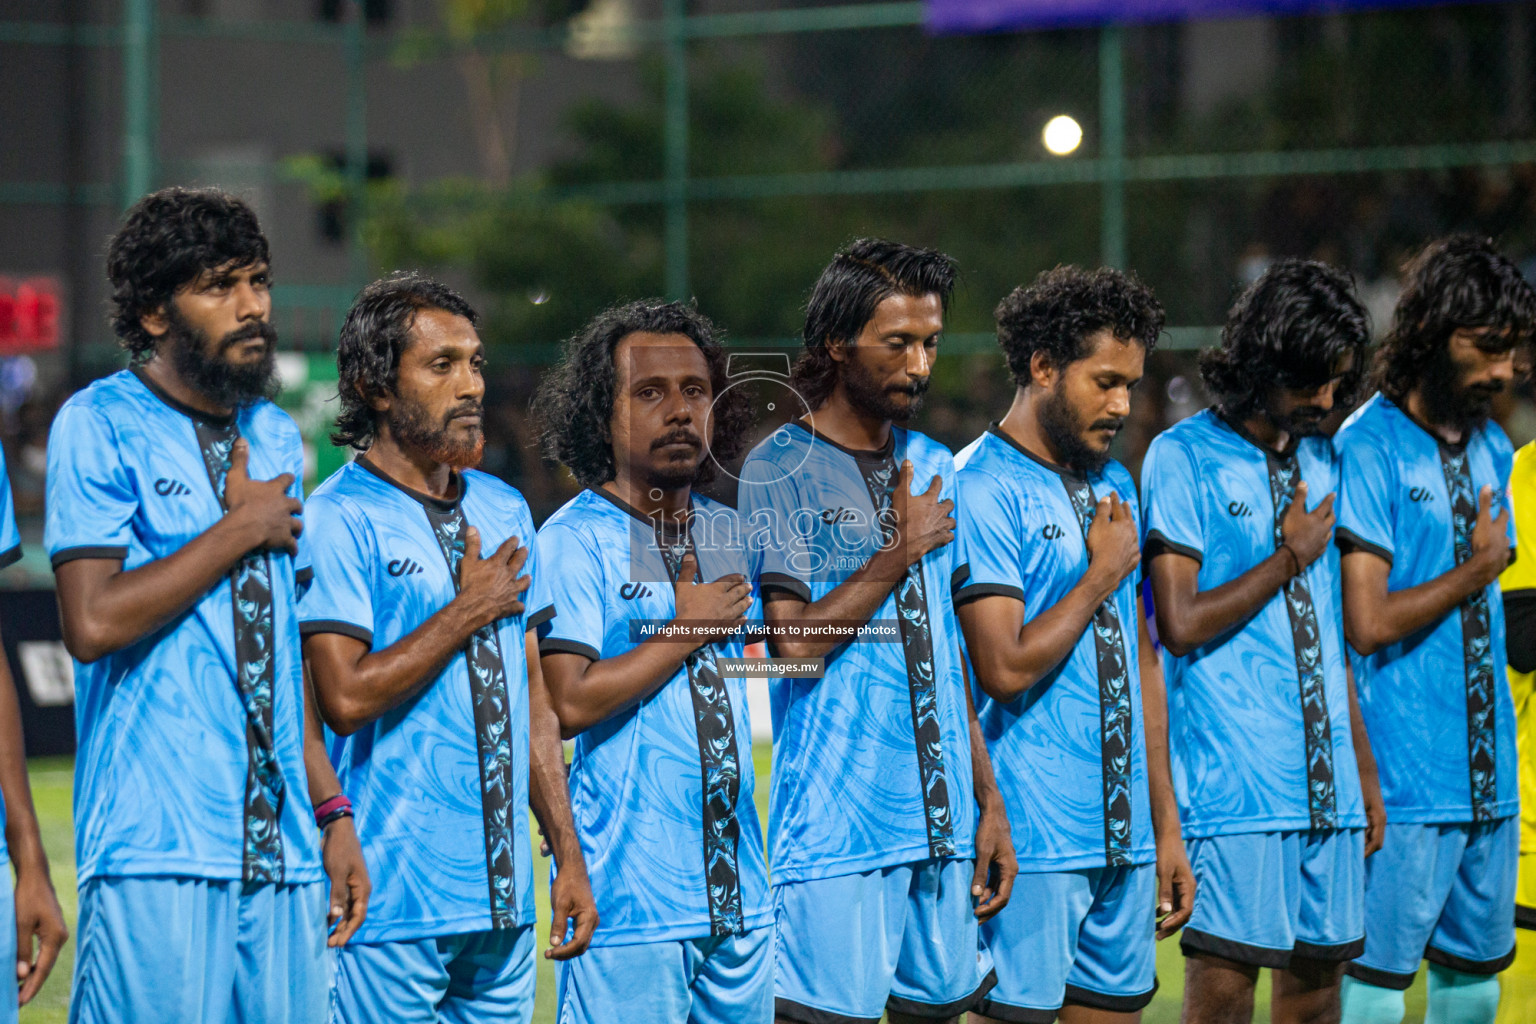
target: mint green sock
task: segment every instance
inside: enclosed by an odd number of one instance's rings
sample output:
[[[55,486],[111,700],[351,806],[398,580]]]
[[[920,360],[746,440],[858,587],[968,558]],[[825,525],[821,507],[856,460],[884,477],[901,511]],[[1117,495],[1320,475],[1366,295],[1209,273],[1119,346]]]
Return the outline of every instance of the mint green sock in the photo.
[[[1429,964],[1428,995],[1425,1024],[1492,1024],[1497,1013],[1500,996],[1500,986],[1496,976],[1467,974],[1436,964]]]
[[[1374,986],[1360,981],[1353,977],[1345,976],[1341,989],[1341,1024],[1401,1024],[1405,1015],[1405,1001],[1403,991]]]

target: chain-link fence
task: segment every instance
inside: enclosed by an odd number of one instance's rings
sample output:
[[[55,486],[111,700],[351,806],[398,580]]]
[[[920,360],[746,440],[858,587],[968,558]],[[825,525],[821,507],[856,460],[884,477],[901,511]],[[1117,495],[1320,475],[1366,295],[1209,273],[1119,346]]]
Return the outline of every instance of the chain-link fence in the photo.
[[[925,32],[922,3],[896,2],[748,10],[723,0],[366,0],[129,0],[119,8],[77,0],[59,22],[18,21],[36,8],[0,1],[0,91],[47,98],[57,121],[0,119],[0,274],[30,251],[70,279],[69,384],[111,367],[117,358],[102,320],[101,244],[126,200],[159,183],[214,182],[252,195],[272,239],[278,275],[276,322],[288,347],[328,352],[351,294],[370,275],[399,266],[428,267],[467,289],[487,313],[484,334],[503,368],[506,475],[543,490],[523,408],[536,366],[597,308],[643,294],[690,296],[739,341],[781,341],[797,334],[804,294],[834,248],[856,234],[882,234],[946,249],[963,269],[929,428],[958,446],[1004,408],[1010,388],[990,344],[991,308],[1011,287],[1060,262],[1130,266],[1159,292],[1174,327],[1150,370],[1147,428],[1126,442],[1130,460],[1161,423],[1201,404],[1188,350],[1210,342],[1236,289],[1279,255],[1317,256],[1351,269],[1380,327],[1391,310],[1401,258],[1428,238],[1454,229],[1490,233],[1521,261],[1536,256],[1536,23],[1527,4],[1499,4],[952,37]],[[1063,114],[1081,126],[1081,145],[1061,156],[1046,151],[1041,127]]]

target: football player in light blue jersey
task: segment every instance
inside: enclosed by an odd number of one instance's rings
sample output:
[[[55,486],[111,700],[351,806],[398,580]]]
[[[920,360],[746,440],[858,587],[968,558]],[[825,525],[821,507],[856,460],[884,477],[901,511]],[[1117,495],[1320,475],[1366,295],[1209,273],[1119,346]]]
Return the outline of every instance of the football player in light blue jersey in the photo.
[[[32,799],[27,770],[19,701],[6,658],[0,655],[0,921],[15,922],[15,928],[0,927],[0,964],[16,963],[19,988],[17,1001],[0,998],[0,1024],[13,1024],[18,1018],[18,1006],[30,1003],[50,973],[69,934],[53,886]],[[21,559],[21,539],[15,522],[13,497],[3,455],[0,451],[0,569]],[[15,870],[15,881],[4,867],[8,862]]]
[[[1173,768],[1186,842],[1199,889],[1181,944],[1186,957],[1184,1019],[1191,1024],[1251,1019],[1258,969],[1273,968],[1272,1020],[1283,1024],[1328,1019],[1337,1013],[1342,967],[1364,947],[1362,883],[1364,860],[1380,843],[1380,809],[1369,745],[1359,721],[1345,659],[1336,552],[1331,543],[1338,473],[1329,439],[1319,433],[1335,402],[1345,402],[1362,373],[1369,332],[1366,314],[1343,275],[1321,263],[1287,260],[1274,265],[1240,296],[1229,315],[1220,346],[1201,356],[1202,377],[1217,404],[1169,428],[1150,445],[1142,469],[1143,553],[1150,569],[1158,634],[1164,646]]]
[[[319,710],[336,735],[330,751],[352,806],[374,884],[369,920],[338,957],[331,1022],[528,1022],[533,1011],[536,964],[534,877],[527,819],[531,802],[561,870],[551,894],[555,922],[548,956],[561,960],[582,953],[597,922],[572,823],[558,727],[541,680],[524,592],[540,568],[530,552],[534,529],[526,503],[512,487],[475,469],[483,448],[484,353],[473,309],[453,290],[416,274],[400,274],[375,282],[360,293],[343,323],[338,350],[340,413],[335,440],[361,453],[313,492],[306,510],[316,577],[299,610],[306,658]]]
[[[753,603],[747,549],[733,510],[693,490],[744,449],[751,414],[740,389],[727,389],[726,355],[707,319],[689,305],[640,301],[602,312],[566,345],[563,361],[546,379],[536,400],[547,454],[565,464],[586,489],[549,518],[538,533],[537,557],[546,570],[535,579],[533,600],[545,676],[563,731],[575,741],[570,785],[576,825],[589,865],[602,924],[586,956],[559,966],[559,1019],[565,1024],[767,1024],[772,1015],[772,928],[762,836],[755,805],[750,726],[744,679],[724,659],[742,660],[742,628]]]
[[[1189,917],[1195,887],[1183,846],[1168,759],[1167,712],[1160,665],[1141,608],[1136,489],[1127,469],[1109,457],[1110,446],[1130,411],[1130,397],[1165,319],[1150,290],[1117,270],[1058,267],[1009,295],[997,308],[998,339],[1018,388],[1007,415],[957,456],[959,521],[971,572],[955,597],[973,668],[978,715],[1009,813],[1020,869],[1010,906],[981,926],[999,978],[971,1022],[1136,1020],[1156,991],[1155,940],[1177,931]]]
[[[1342,480],[1338,533],[1343,552],[1344,619],[1363,711],[1378,758],[1388,822],[1385,846],[1366,871],[1366,947],[1350,967],[1343,1011],[1351,1024],[1397,1024],[1421,959],[1429,960],[1428,1021],[1476,1024],[1493,1021],[1500,995],[1496,974],[1511,963],[1515,951],[1514,906],[1519,840],[1515,715],[1506,676],[1503,608],[1496,582],[1515,544],[1506,491],[1513,460],[1512,445],[1498,426],[1488,421],[1492,398],[1512,380],[1515,348],[1536,328],[1536,296],[1515,266],[1483,239],[1460,235],[1428,245],[1408,267],[1404,290],[1376,364],[1380,389],[1337,434]]]
[[[978,942],[978,922],[1005,906],[1017,871],[1006,814],[969,696],[951,591],[967,574],[962,544],[955,542],[953,457],[945,447],[906,427],[927,388],[956,268],[942,253],[878,240],[858,240],[836,255],[812,290],[803,336],[807,350],[790,377],[806,414],[774,431],[751,452],[742,469],[737,501],[763,559],[759,575],[771,651],[782,658],[824,661],[822,677],[771,680],[776,745],[771,810],[776,936],[776,1013],[780,1020],[815,1024],[829,1020],[947,1021],[975,1006],[995,981],[990,958]]]
[[[360,925],[366,907],[367,877],[350,818],[329,819],[317,844],[315,805],[340,791],[306,707],[296,602],[311,573],[299,515],[304,456],[298,429],[269,399],[276,382],[268,245],[249,206],[222,191],[166,189],[136,204],[108,249],[115,329],[130,354],[131,367],[96,382],[67,401],[53,422],[48,447],[46,545],[54,565],[65,644],[77,662],[75,815],[80,914],[71,1021],[320,1021],[325,1013],[328,976],[326,873],[331,877],[331,944],[341,944]]]

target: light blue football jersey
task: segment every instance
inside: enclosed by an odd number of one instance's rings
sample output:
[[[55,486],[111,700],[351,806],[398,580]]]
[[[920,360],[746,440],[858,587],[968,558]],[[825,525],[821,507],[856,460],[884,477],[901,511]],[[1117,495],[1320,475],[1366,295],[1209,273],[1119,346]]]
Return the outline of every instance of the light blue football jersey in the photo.
[[[1163,651],[1169,708],[1171,759],[1185,838],[1263,831],[1364,827],[1365,822],[1349,714],[1337,551],[1331,548],[1270,598],[1252,617],[1180,658]],[[1198,589],[1213,590],[1247,572],[1278,549],[1281,520],[1299,482],[1307,482],[1309,509],[1337,491],[1338,469],[1327,437],[1303,437],[1285,456],[1272,452],[1207,408],[1155,437],[1142,464],[1143,558],[1168,550],[1199,560]]]
[[[1497,581],[1436,622],[1367,657],[1352,656],[1358,695],[1376,760],[1389,821],[1407,823],[1453,823],[1493,820],[1519,811],[1514,707],[1505,673],[1505,621]],[[1513,447],[1498,425],[1488,422],[1457,447],[1445,444],[1380,393],[1355,412],[1337,434],[1342,480],[1337,537],[1341,546],[1373,552],[1390,561],[1389,591],[1408,589],[1438,577],[1466,559],[1482,486],[1494,488],[1493,517],[1508,504],[1506,489],[1513,463]]]
[[[78,876],[165,875],[253,882],[313,883],[322,877],[303,758],[304,698],[296,607],[298,588],[310,576],[303,537],[298,560],[281,551],[253,552],[187,610],[155,632],[90,664],[75,663],[77,751],[74,800]],[[169,556],[212,527],[224,514],[222,498],[231,445],[241,436],[250,443],[249,476],[262,480],[293,473],[292,496],[302,498],[303,452],[299,431],[287,414],[265,400],[245,407],[227,421],[181,406],[133,371],[120,371],[71,396],[54,420],[49,437],[45,545],[55,566],[76,558],[120,558],[126,571]]]
[[[978,715],[1008,812],[1016,851],[1024,871],[1057,871],[1149,863],[1155,860],[1138,661],[1138,572],[1132,572],[1100,610],[1064,660],[1016,700],[1004,703],[991,698],[972,682]],[[1090,564],[1085,539],[1099,500],[1114,491],[1135,512],[1138,497],[1130,474],[1116,461],[1087,477],[1049,464],[1018,445],[994,426],[958,455],[958,521],[969,563],[969,579],[955,594],[956,603],[995,594],[1022,601],[1026,623],[1053,607],[1080,581]]]
[[[577,735],[570,776],[572,807],[601,921],[592,943],[601,946],[694,939],[739,934],[771,923],[762,834],[754,800],[750,719],[744,678],[720,675],[717,659],[744,657],[741,636],[703,646],[665,683],[640,702]],[[578,653],[594,661],[621,656],[646,639],[646,627],[669,623],[675,614],[674,578],[685,550],[680,543],[659,544],[652,520],[602,489],[586,489],[545,521],[536,539],[541,564],[550,568],[536,577],[530,608],[536,609],[541,653]],[[737,572],[750,579],[753,573],[734,510],[695,493],[690,537],[702,582]]]
[[[775,748],[770,818],[771,859],[776,883],[830,877],[934,858],[974,856],[975,807],[964,671],[951,590],[967,573],[961,538],[929,553],[897,582],[860,636],[828,652],[823,679],[771,679]],[[955,498],[954,461],[948,449],[921,434],[896,427],[882,452],[859,452],[844,448],[797,422],[776,429],[748,455],[741,472],[738,500],[752,546],[762,551],[760,582],[766,601],[776,589],[811,603],[824,597],[871,557],[885,538],[891,490],[903,459],[914,463],[914,490],[924,492],[938,475],[943,499]]]
[[[0,569],[14,565],[22,556],[21,541],[15,518],[13,495],[3,452],[0,448]],[[6,819],[3,794],[0,794],[0,867],[9,862],[8,845],[4,836]],[[17,679],[13,682],[19,686],[22,681]]]
[[[525,613],[482,627],[417,694],[348,737],[331,737],[330,753],[343,789],[353,802],[356,826],[374,883],[367,917],[355,941],[415,940],[531,924],[535,919],[528,817],[529,728]],[[471,470],[460,473],[457,500],[445,501],[404,488],[362,458],[338,470],[310,496],[306,514],[316,577],[300,605],[302,634],[335,633],[355,637],[380,652],[406,637],[455,598],[466,529],[478,529],[484,558],[514,535],[531,550],[523,573],[537,575],[533,522],[521,494],[493,476]]]

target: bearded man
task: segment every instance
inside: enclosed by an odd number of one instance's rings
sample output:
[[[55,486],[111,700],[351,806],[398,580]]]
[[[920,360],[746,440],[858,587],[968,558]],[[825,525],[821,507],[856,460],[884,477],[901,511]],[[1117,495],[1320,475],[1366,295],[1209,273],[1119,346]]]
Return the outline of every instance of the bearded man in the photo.
[[[1499,997],[1497,974],[1511,963],[1515,949],[1515,892],[1520,834],[1515,714],[1507,679],[1504,614],[1497,583],[1515,544],[1507,487],[1513,465],[1512,443],[1489,417],[1492,398],[1512,382],[1517,348],[1532,332],[1536,295],[1513,264],[1483,238],[1457,235],[1428,245],[1411,263],[1389,335],[1377,355],[1378,393],[1340,429],[1341,489],[1338,537],[1342,556],[1344,629],[1352,647],[1361,705],[1378,758],[1387,819],[1386,845],[1365,873],[1366,946],[1348,969],[1343,1018],[1355,1024],[1396,1024],[1404,1015],[1404,995],[1424,958],[1429,965],[1427,1020],[1486,1024],[1494,1019]]]
[[[1335,405],[1347,405],[1361,375],[1369,333],[1366,314],[1343,274],[1319,262],[1283,259],[1240,295],[1229,314],[1220,346],[1203,354],[1200,373],[1216,405],[1164,430],[1150,445],[1142,468],[1143,556],[1150,578],[1167,685],[1173,770],[1187,848],[1198,888],[1192,914],[1179,940],[1186,958],[1183,1018],[1188,1024],[1225,1024],[1251,1020],[1258,970],[1272,969],[1271,1019],[1280,1024],[1336,1019],[1343,966],[1364,947],[1361,890],[1366,859],[1381,843],[1380,805],[1368,743],[1355,708],[1340,621],[1337,553],[1333,547],[1334,505],[1340,471],[1324,426]]]
[[[572,822],[557,721],[546,693],[522,595],[539,569],[532,554],[533,524],[523,496],[500,480],[474,470],[483,449],[484,348],[475,329],[476,313],[461,296],[431,279],[404,273],[373,283],[360,294],[344,321],[338,351],[341,410],[334,440],[360,452],[316,490],[308,504],[316,578],[301,607],[304,652],[321,715],[336,735],[329,753],[352,802],[365,854],[377,872],[372,914],[354,943],[338,959],[332,1002],[332,1021],[524,1021],[531,1019],[536,971],[534,878],[527,810],[532,804],[560,869],[552,890],[554,925],[547,957],[564,959],[584,951],[598,919]]]
[[[323,879],[331,876],[331,945],[343,944],[364,919],[368,883],[350,818],[311,816],[340,791],[312,716],[307,718],[296,605],[311,572],[299,516],[304,453],[296,424],[269,400],[276,390],[268,244],[250,207],[226,192],[170,188],[145,197],[130,211],[108,250],[114,329],[130,357],[130,367],[92,384],[66,401],[50,429],[45,544],[53,561],[65,644],[76,661],[78,751],[75,782],[80,910],[72,1021],[320,1021],[326,1012],[327,899]]]

